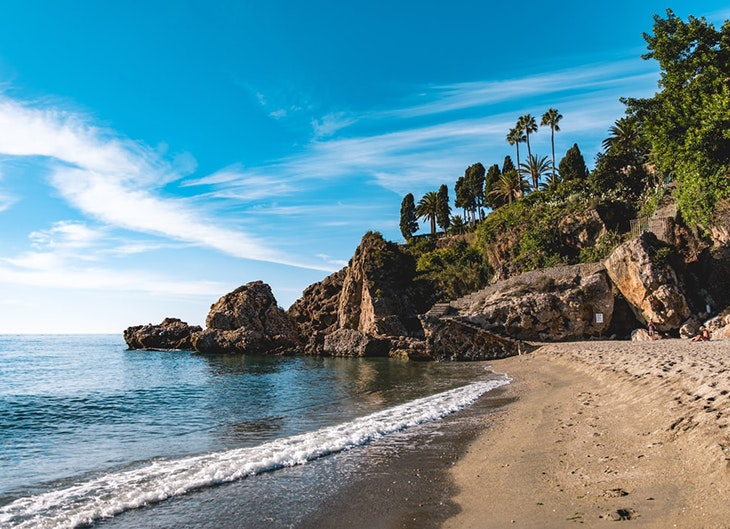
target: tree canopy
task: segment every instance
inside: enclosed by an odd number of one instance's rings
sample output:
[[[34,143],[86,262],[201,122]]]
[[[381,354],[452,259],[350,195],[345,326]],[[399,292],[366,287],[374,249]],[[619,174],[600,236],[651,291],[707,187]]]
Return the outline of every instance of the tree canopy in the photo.
[[[717,201],[730,198],[730,21],[726,21],[719,31],[704,19],[691,16],[684,22],[668,9],[665,18],[655,14],[652,34],[644,34],[648,51],[642,58],[657,60],[661,70],[660,91],[650,98],[625,100],[628,116],[635,119],[650,145],[651,160],[662,175],[672,177],[678,182],[676,196],[678,208],[688,223],[703,226],[709,225]]]

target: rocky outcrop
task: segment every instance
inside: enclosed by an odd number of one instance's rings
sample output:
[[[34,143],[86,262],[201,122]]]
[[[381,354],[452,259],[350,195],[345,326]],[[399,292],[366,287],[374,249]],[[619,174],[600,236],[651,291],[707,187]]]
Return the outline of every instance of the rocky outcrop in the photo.
[[[158,325],[151,324],[128,327],[123,334],[125,341],[130,349],[158,349],[162,350],[175,349],[189,350],[193,348],[193,336],[202,331],[201,326],[191,326],[177,318],[166,318]]]
[[[293,322],[302,340],[303,353],[315,355],[323,351],[325,336],[337,330],[339,302],[343,284],[348,268],[343,269],[327,277],[323,281],[311,285],[305,289],[302,296],[288,309],[287,314]]]
[[[603,266],[599,264],[558,267],[530,272],[496,283],[479,292],[451,303],[461,319],[466,320],[490,332],[522,340],[560,341],[567,340],[578,340],[603,335],[609,328],[613,312],[614,298]]]
[[[261,281],[256,281],[247,284],[220,298],[211,308],[206,320],[207,329],[193,336],[193,347],[203,353],[283,354],[296,352],[299,345],[299,339],[293,324],[283,309],[278,306],[269,286]]]
[[[672,247],[662,243],[650,232],[645,232],[638,237],[622,244],[615,249],[605,261],[606,269],[612,281],[630,305],[641,322],[646,323],[650,320],[654,320],[655,328],[659,331],[676,331],[690,315],[690,310],[675,268],[671,264]]]
[[[323,354],[330,356],[351,357],[387,357],[389,353],[390,341],[386,338],[381,338],[351,329],[339,329],[325,336],[323,347]]]
[[[415,260],[396,244],[385,241],[380,234],[371,232],[364,236],[348,266],[305,290],[302,297],[286,312],[294,323],[300,336],[304,337],[304,352],[310,354],[345,355],[345,342],[355,346],[358,355],[382,355],[380,339],[422,336],[423,332],[417,315],[426,312],[432,301],[433,291],[429,284],[415,280]]]
[[[426,314],[421,317],[427,341],[429,358],[436,360],[454,360],[458,361],[491,360],[520,354],[528,351],[529,347],[519,341],[490,332],[467,320],[450,317],[436,317]]]

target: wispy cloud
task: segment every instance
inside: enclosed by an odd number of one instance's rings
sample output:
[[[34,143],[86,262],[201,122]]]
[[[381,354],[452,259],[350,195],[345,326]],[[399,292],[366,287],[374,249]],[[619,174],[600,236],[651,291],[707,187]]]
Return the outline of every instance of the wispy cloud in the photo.
[[[180,175],[153,150],[138,143],[115,136],[111,131],[101,129],[87,122],[82,116],[52,108],[37,108],[3,97],[0,101],[0,152],[10,156],[39,156],[48,158],[50,169],[50,180],[62,197],[85,214],[105,223],[134,231],[158,235],[215,249],[236,257],[280,263],[300,267],[318,267],[301,263],[271,248],[262,240],[238,229],[234,230],[220,225],[209,218],[205,211],[195,210],[187,200],[160,197],[156,192],[162,185],[179,179]]]

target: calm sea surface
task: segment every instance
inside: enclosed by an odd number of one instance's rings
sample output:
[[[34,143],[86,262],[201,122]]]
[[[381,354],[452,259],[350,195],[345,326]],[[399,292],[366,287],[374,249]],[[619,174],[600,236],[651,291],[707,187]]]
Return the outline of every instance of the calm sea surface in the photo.
[[[363,468],[405,450],[414,450],[430,436],[438,436],[445,417],[466,408],[487,392],[508,382],[505,377],[491,373],[481,364],[417,363],[380,359],[321,359],[297,357],[204,356],[185,351],[129,351],[120,336],[0,335],[0,526],[38,529],[84,527],[227,527],[268,527],[294,527],[363,472]]]

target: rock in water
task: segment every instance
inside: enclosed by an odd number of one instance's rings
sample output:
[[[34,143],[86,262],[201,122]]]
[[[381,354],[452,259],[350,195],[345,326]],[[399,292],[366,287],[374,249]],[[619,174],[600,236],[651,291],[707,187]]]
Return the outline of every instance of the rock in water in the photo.
[[[206,320],[207,329],[195,335],[192,342],[195,349],[203,353],[285,354],[296,352],[299,346],[299,339],[293,324],[283,309],[278,306],[269,286],[261,281],[256,281],[247,284],[220,298],[211,308]]]
[[[199,326],[191,326],[177,318],[166,318],[158,325],[151,324],[128,327],[124,332],[124,339],[130,349],[193,349],[192,337],[203,329]]]

